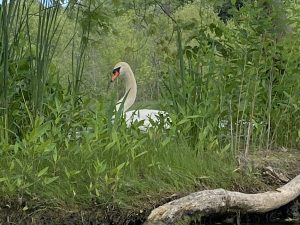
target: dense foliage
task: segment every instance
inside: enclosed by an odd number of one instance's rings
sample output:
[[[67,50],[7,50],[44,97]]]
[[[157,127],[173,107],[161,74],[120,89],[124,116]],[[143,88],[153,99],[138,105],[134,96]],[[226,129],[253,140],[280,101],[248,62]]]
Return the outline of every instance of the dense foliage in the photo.
[[[3,1],[1,7],[0,58],[0,196],[16,196],[52,198],[55,202],[60,201],[89,202],[93,199],[104,204],[120,204],[124,206],[129,202],[138,208],[137,198],[150,194],[191,190],[204,184],[212,186],[227,187],[241,178],[234,170],[239,165],[236,159],[241,153],[246,157],[252,152],[271,150],[280,147],[299,147],[300,83],[299,75],[300,45],[299,35],[300,23],[299,17],[300,7],[299,3],[275,1],[240,1],[236,8],[232,2],[216,1],[195,0],[191,1],[104,1],[98,0],[70,1],[68,7],[62,7],[60,0],[47,7],[35,0]],[[121,83],[107,89],[112,68],[117,61],[126,61],[133,67],[137,78],[139,94],[135,108],[151,106],[168,110],[173,123],[169,131],[161,128],[152,129],[147,133],[141,133],[137,123],[128,129],[122,120],[112,125],[111,120],[116,99],[122,94]],[[225,10],[229,15],[226,20],[218,18]],[[244,173],[251,177],[251,164]]]

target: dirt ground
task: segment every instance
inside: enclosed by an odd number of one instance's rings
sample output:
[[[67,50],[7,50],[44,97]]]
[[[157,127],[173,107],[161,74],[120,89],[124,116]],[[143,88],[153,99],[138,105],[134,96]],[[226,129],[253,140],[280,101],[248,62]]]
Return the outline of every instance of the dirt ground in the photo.
[[[158,206],[176,198],[181,197],[185,193],[169,193],[162,196],[154,196],[146,201],[142,209],[135,212],[133,211],[125,212],[113,206],[103,208],[95,204],[88,207],[75,209],[70,209],[64,206],[53,206],[39,200],[32,200],[26,201],[23,199],[0,199],[0,225],[11,225],[15,224],[26,225],[99,225],[133,225],[142,224],[152,209]],[[270,151],[261,151],[252,155],[245,161],[242,156],[238,161],[240,165],[236,172],[244,172],[248,170],[254,171],[259,178],[257,184],[250,187],[245,187],[240,184],[233,184],[234,191],[251,192],[264,191],[271,190],[285,184],[289,180],[300,174],[300,150],[283,148]],[[265,218],[274,217],[284,219],[283,217],[300,216],[300,198],[279,210],[264,215]]]
[[[266,152],[261,151],[250,156],[251,159],[254,165],[254,169],[261,171],[262,178],[264,183],[272,187],[272,186],[283,185],[295,177],[300,174],[300,150],[296,149],[291,149],[282,148],[269,151],[264,151]]]

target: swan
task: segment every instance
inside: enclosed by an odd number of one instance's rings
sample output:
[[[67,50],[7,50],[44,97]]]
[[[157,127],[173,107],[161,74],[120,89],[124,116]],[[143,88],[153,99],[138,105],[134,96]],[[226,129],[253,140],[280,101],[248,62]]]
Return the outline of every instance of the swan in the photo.
[[[119,77],[125,81],[125,93],[123,97],[117,102],[116,107],[116,113],[120,110],[122,112],[126,122],[126,127],[130,127],[133,123],[143,121],[139,128],[142,131],[147,132],[147,130],[155,124],[161,124],[163,121],[163,126],[166,130],[170,128],[170,118],[168,113],[164,111],[150,109],[128,110],[134,103],[136,98],[137,92],[137,86],[135,77],[133,72],[131,68],[128,63],[124,62],[120,62],[115,65],[112,73],[111,82],[113,82]]]

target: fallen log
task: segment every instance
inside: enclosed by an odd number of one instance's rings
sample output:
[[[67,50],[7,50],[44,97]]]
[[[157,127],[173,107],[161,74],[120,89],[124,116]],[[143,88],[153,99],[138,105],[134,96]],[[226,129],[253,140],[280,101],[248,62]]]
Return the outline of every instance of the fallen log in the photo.
[[[265,213],[285,205],[295,199],[300,195],[300,174],[288,183],[274,191],[270,191],[262,193],[252,194],[248,194],[237,192],[228,191],[223,189],[208,190],[196,192],[189,195],[162,205],[152,211],[150,215],[149,215],[145,224],[161,224],[170,225],[179,222],[188,216],[200,215],[201,216],[207,216],[213,214],[221,214],[229,212],[254,213]]]

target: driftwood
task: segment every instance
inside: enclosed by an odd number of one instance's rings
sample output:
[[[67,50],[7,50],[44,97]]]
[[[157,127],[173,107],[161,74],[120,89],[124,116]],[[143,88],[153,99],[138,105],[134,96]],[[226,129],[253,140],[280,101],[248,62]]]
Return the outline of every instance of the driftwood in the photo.
[[[193,193],[189,195],[165,204],[153,210],[147,219],[146,224],[167,224],[169,225],[174,224],[182,220],[186,217],[196,215],[205,216],[214,214],[230,212],[253,213],[265,213],[280,207],[288,203],[297,198],[300,194],[300,174],[288,183],[274,191],[269,191],[264,193],[252,194],[246,194],[238,192],[227,191],[223,189],[207,190]]]

